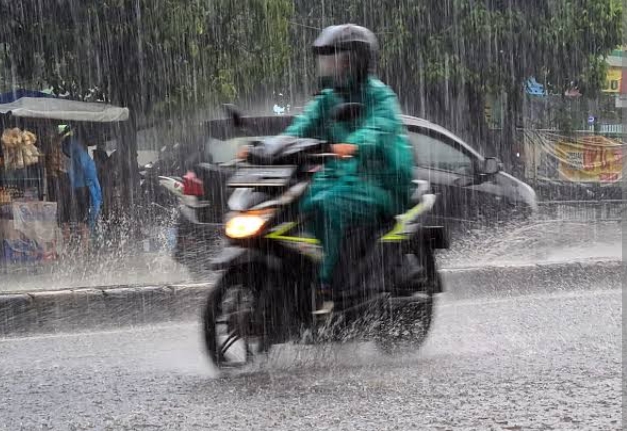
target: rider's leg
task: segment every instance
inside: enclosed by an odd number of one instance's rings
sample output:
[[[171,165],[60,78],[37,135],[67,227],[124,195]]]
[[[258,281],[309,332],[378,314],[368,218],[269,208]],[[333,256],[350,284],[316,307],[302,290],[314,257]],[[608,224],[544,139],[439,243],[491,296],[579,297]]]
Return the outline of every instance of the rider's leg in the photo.
[[[323,249],[324,257],[320,265],[319,272],[319,283],[323,285],[327,286],[331,283],[332,269],[333,263],[337,260],[338,246],[338,236],[337,231],[341,229],[341,225],[338,224],[339,220],[333,217],[333,208],[322,200],[316,197],[312,197],[309,207],[309,228],[311,232],[321,243]]]
[[[338,186],[323,191],[312,196],[308,200],[308,207],[311,211],[312,219],[311,227],[314,235],[321,241],[324,253],[324,258],[320,268],[320,284],[319,295],[322,299],[322,308],[332,306],[329,300],[331,295],[330,284],[332,280],[334,270],[340,255],[346,231],[349,227],[375,223],[379,219],[381,212],[380,204],[363,198],[359,192],[359,188],[350,188]]]

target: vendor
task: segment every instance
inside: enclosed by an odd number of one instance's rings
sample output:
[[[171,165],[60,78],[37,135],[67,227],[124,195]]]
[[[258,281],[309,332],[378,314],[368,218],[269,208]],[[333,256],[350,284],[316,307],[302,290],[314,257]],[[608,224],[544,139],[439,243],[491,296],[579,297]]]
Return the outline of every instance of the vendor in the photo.
[[[86,247],[89,236],[89,230],[94,228],[101,208],[102,200],[102,193],[94,161],[89,155],[84,128],[80,127],[73,129],[70,135],[63,143],[63,151],[69,158],[69,175],[71,190],[70,223],[77,225],[79,233]]]
[[[51,200],[57,202],[57,223],[62,227],[64,238],[67,242],[70,236],[70,226],[71,218],[70,214],[72,201],[71,196],[72,190],[69,177],[70,159],[68,155],[62,150],[63,141],[70,138],[70,133],[66,126],[59,126],[57,131],[51,133],[50,139],[51,143],[47,160],[50,177],[49,186],[50,186],[49,193]]]
[[[109,156],[106,150],[106,142],[101,138],[97,143],[92,155],[96,168],[99,183],[101,188],[102,196],[102,210],[103,218],[107,221],[109,214],[111,199],[111,189],[109,183],[110,172],[108,171],[109,161]]]

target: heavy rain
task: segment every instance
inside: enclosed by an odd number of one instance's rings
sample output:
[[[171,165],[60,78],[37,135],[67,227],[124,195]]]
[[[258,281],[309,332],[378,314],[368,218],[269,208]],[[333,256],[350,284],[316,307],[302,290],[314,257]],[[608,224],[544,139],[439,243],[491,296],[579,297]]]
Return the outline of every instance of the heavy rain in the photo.
[[[12,0],[0,0],[0,392],[0,430],[295,430],[622,430],[622,286],[625,282],[622,241],[624,148],[627,141],[627,44],[622,0]]]

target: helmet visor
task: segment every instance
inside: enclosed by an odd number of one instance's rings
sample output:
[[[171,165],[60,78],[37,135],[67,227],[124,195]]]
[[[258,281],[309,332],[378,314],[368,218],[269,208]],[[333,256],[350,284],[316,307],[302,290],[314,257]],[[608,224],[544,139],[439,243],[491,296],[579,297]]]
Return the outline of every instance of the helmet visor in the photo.
[[[348,64],[348,54],[344,52],[336,52],[338,53],[327,55],[317,55],[318,67],[318,75],[322,78],[331,78],[336,79],[341,78],[345,75]]]

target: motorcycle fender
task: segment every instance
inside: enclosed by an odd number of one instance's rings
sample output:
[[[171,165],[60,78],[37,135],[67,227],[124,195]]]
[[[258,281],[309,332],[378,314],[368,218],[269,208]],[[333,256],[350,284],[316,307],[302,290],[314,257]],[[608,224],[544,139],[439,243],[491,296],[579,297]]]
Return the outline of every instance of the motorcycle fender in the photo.
[[[210,269],[216,271],[224,270],[238,266],[245,266],[254,263],[262,264],[274,270],[279,269],[281,265],[280,260],[274,256],[265,254],[257,250],[240,247],[231,246],[229,247],[225,247],[220,254],[210,261]]]
[[[448,233],[444,226],[424,226],[423,229],[424,233],[424,237],[428,242],[432,249],[450,249],[450,241]]]
[[[159,184],[169,192],[175,196],[179,197],[179,198],[183,196],[183,182],[173,177],[159,176],[158,178]]]
[[[441,249],[450,249],[450,239],[448,230],[443,226],[425,224],[418,227],[416,231],[411,235],[411,239],[406,245],[411,251],[416,245],[427,244],[432,250]]]

